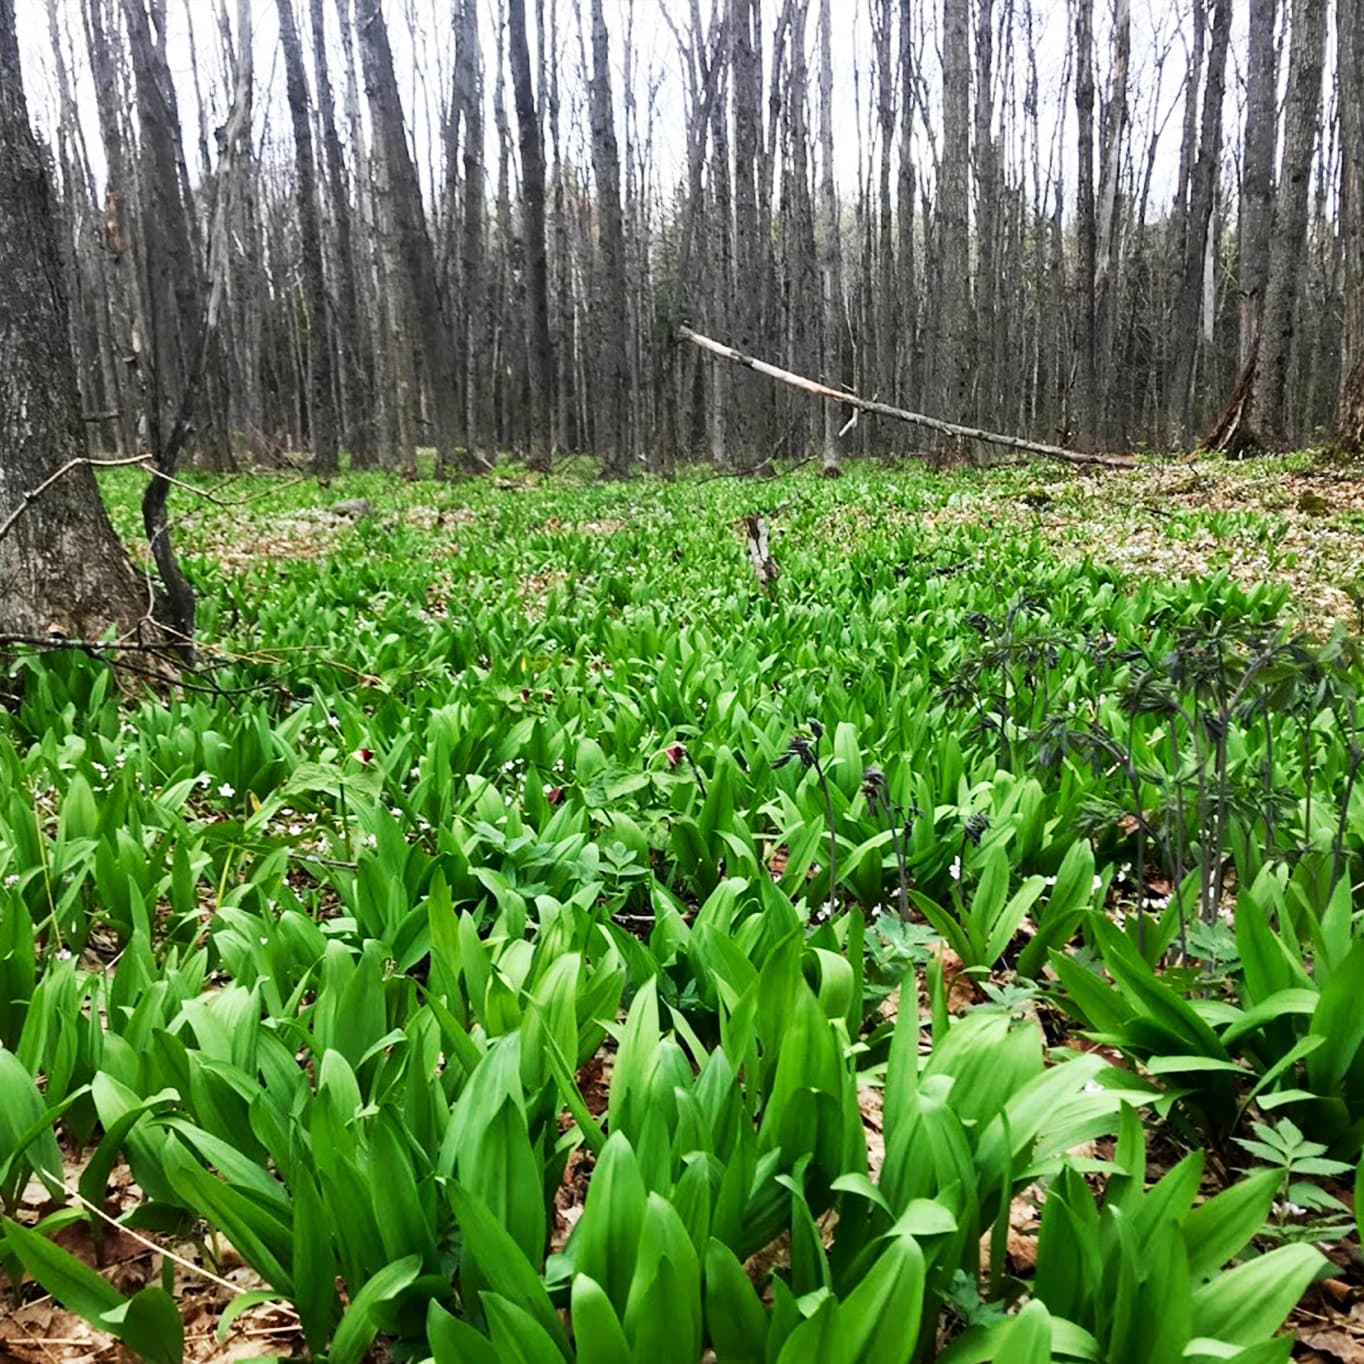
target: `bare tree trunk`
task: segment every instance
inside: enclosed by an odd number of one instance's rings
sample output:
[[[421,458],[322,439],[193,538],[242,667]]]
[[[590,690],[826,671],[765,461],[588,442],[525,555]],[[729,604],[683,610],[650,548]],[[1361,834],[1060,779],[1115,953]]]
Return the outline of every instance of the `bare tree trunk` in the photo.
[[[900,335],[899,360],[896,392],[901,402],[908,402],[920,387],[919,348],[919,299],[916,276],[915,219],[915,167],[913,153],[914,88],[917,77],[911,11],[901,6],[899,17],[900,136],[897,183],[898,259],[897,288]]]
[[[1254,422],[1261,442],[1275,447],[1285,442],[1284,401],[1306,237],[1310,176],[1321,100],[1325,31],[1325,7],[1320,0],[1294,0],[1281,172],[1275,199],[1274,221],[1261,334],[1256,360],[1253,393]]]
[[[1075,17],[1074,34],[1076,69],[1076,106],[1078,126],[1078,270],[1077,293],[1078,314],[1077,345],[1079,371],[1076,410],[1078,444],[1083,448],[1092,448],[1096,437],[1096,335],[1097,239],[1093,164],[1094,142],[1093,0],[1073,0]]]
[[[1184,256],[1179,268],[1179,280],[1172,331],[1176,358],[1172,374],[1170,393],[1170,426],[1177,439],[1183,441],[1190,429],[1195,368],[1200,336],[1199,317],[1203,300],[1219,160],[1222,152],[1221,126],[1226,64],[1232,17],[1231,0],[1214,0],[1211,36],[1197,157],[1191,176]]]
[[[357,270],[350,200],[343,154],[337,128],[334,98],[329,74],[323,0],[310,0],[314,66],[330,216],[336,309],[336,347],[340,357],[339,390],[344,437],[354,467],[370,467],[375,463],[374,416],[372,409],[372,349],[368,343],[369,327],[362,322],[357,291]]]
[[[466,450],[456,450],[460,422],[456,399],[457,379],[449,325],[442,306],[433,248],[427,232],[418,176],[410,154],[385,22],[378,0],[358,0],[357,21],[371,115],[388,182],[388,205],[392,213],[399,254],[412,298],[431,395],[438,468],[447,472],[456,461],[469,472],[478,468]]]
[[[971,75],[968,0],[943,0],[942,60],[943,64],[943,148],[939,179],[937,225],[938,246],[937,389],[944,413],[955,422],[966,415],[971,372],[969,214],[970,122]]]
[[[1123,285],[1119,199],[1119,183],[1122,176],[1129,118],[1128,95],[1131,37],[1130,0],[1114,0],[1110,85],[1101,120],[1100,147],[1101,151],[1096,213],[1094,414],[1096,437],[1106,442],[1110,438],[1114,372],[1114,350],[1117,308]]]
[[[338,443],[333,381],[331,325],[327,305],[309,97],[301,44],[293,11],[292,0],[277,0],[281,42],[285,61],[288,102],[294,131],[297,177],[296,196],[302,245],[304,289],[308,315],[309,430],[314,454],[314,469],[320,475],[332,474],[338,467]]]
[[[29,124],[21,70],[13,0],[0,0],[0,280],[0,373],[4,373],[8,398],[0,407],[0,633],[98,639],[111,627],[123,635],[135,634],[149,611],[148,593],[114,533],[89,465],[80,463],[58,472],[86,455],[78,386],[69,337],[69,318],[56,243],[51,190],[41,152]],[[152,643],[158,634],[149,621]]]
[[[191,240],[188,205],[185,196],[178,114],[162,31],[154,35],[141,0],[123,0],[136,88],[137,112],[141,138],[140,172],[143,192],[139,218],[144,236],[143,265],[151,363],[148,378],[147,430],[150,448],[158,453],[165,447],[187,381],[200,306],[201,274]]]
[[[996,240],[998,205],[998,161],[993,135],[993,0],[976,0],[976,44],[974,156],[976,199],[976,250],[973,379],[974,399],[970,405],[972,413],[988,424],[999,419],[996,405],[997,385],[990,342],[998,327],[996,312]]]
[[[592,0],[592,41],[593,67],[589,91],[591,106],[592,155],[598,202],[600,261],[600,285],[599,306],[601,409],[604,415],[598,427],[599,452],[605,474],[621,478],[629,472],[628,421],[626,406],[628,395],[628,327],[624,235],[620,191],[620,169],[612,105],[608,35],[601,0]]]
[[[1251,362],[1259,332],[1269,257],[1277,112],[1277,56],[1275,26],[1278,0],[1250,0],[1245,128],[1239,215],[1238,289],[1239,365],[1244,366]]]
[[[1338,97],[1342,162],[1340,220],[1342,225],[1345,309],[1342,354],[1342,381],[1336,413],[1336,442],[1339,449],[1356,456],[1364,454],[1364,0],[1338,0],[1337,21]]]
[[[454,98],[464,125],[463,160],[464,176],[460,223],[461,318],[462,324],[464,423],[466,445],[476,458],[486,458],[492,435],[487,429],[482,390],[492,380],[482,362],[484,325],[485,271],[484,231],[485,213],[484,130],[480,54],[475,0],[460,0],[455,14],[455,51]]]
[[[754,46],[759,22],[756,0],[728,0],[734,131],[734,251],[737,291],[734,301],[734,333],[741,347],[757,348],[761,340],[763,259],[758,198],[762,118],[761,107],[761,63]],[[758,463],[761,438],[758,416],[763,397],[750,375],[739,375],[732,388],[729,454],[739,468],[752,468]]]
[[[823,347],[822,379],[831,387],[838,387],[843,380],[841,351],[843,302],[838,200],[833,166],[832,21],[830,0],[820,0],[819,25],[820,68],[819,83],[819,126],[821,173],[820,185],[821,271],[823,303],[822,333]],[[823,412],[823,472],[827,478],[842,472],[836,438],[839,426],[837,410],[825,405]]]
[[[532,469],[547,471],[550,467],[549,414],[551,410],[552,356],[550,346],[548,312],[548,281],[545,236],[545,190],[543,150],[531,73],[524,0],[510,0],[508,8],[510,57],[522,166],[523,237],[526,256],[526,297],[529,338],[528,357],[530,372],[530,423],[528,464]]]
[[[878,174],[877,245],[879,288],[877,292],[876,335],[878,393],[883,400],[890,401],[895,393],[900,343],[897,307],[895,244],[891,191],[895,125],[894,86],[894,64],[891,56],[893,19],[898,7],[885,0],[879,0],[873,9],[873,28],[877,70],[877,117],[881,142]],[[888,433],[880,433],[879,445],[887,447]],[[908,22],[907,15],[901,14],[902,24]]]

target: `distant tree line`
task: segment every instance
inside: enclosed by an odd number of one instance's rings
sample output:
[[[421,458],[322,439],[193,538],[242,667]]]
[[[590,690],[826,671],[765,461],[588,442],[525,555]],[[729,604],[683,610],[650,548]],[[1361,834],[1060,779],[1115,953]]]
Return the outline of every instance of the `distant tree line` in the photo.
[[[640,54],[641,0],[431,0],[450,26],[433,53],[419,47],[411,0],[277,0],[279,47],[264,62],[254,0],[189,0],[186,41],[167,0],[45,0],[54,107],[45,111],[71,334],[90,442],[107,452],[162,451],[191,389],[196,458],[221,468],[308,448],[324,474],[345,450],[352,465],[412,469],[417,447],[433,447],[444,470],[478,471],[509,450],[541,469],[562,453],[593,452],[612,476],[701,458],[740,469],[811,455],[833,471],[846,456],[903,450],[917,436],[871,417],[845,429],[843,413],[676,344],[679,322],[798,373],[951,420],[1092,449],[1183,448],[1201,439],[1231,453],[1331,441],[1364,446],[1364,0],[1171,0],[1135,29],[1128,0],[646,0],[650,23],[669,40]],[[858,30],[856,70],[835,72],[835,28]],[[679,165],[660,152],[662,119],[681,126]],[[195,96],[188,126],[173,70],[188,63]],[[416,63],[394,60],[394,25],[405,25]],[[1064,13],[1066,42],[1044,41],[1046,21]]]

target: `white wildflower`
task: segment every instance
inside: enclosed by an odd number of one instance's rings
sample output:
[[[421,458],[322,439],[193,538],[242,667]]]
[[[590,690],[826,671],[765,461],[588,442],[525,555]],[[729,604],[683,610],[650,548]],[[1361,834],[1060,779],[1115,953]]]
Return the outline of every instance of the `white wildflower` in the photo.
[[[236,793],[235,789],[229,782],[222,782],[217,789],[219,797],[227,799],[234,797]]]
[[[953,880],[960,881],[962,872],[961,858],[957,855],[953,860],[949,868],[949,874]]]

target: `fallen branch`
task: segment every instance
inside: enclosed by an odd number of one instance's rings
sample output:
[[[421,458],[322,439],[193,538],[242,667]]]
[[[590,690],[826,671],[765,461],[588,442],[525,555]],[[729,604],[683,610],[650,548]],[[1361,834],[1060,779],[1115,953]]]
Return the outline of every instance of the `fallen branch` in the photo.
[[[990,444],[1041,455],[1075,465],[1092,465],[1120,469],[1137,468],[1135,461],[1125,457],[1076,451],[1019,437],[990,432],[914,412],[834,388],[760,360],[696,332],[683,325],[678,328],[679,336],[701,349],[817,397],[867,412],[905,422],[957,438],[978,440]]]

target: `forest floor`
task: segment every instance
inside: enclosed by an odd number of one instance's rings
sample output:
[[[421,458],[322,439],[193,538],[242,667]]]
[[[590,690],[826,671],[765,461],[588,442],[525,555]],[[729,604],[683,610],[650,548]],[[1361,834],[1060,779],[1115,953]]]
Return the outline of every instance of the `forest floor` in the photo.
[[[1244,588],[1276,583],[1288,589],[1290,619],[1312,634],[1326,635],[1338,624],[1364,629],[1364,465],[1338,463],[1304,452],[1237,462],[1216,458],[1147,458],[1134,471],[1065,468],[1047,463],[931,468],[919,462],[850,464],[837,507],[822,516],[818,529],[847,543],[913,531],[926,553],[960,527],[985,527],[1004,537],[1036,537],[1043,552],[1071,561],[1086,560],[1112,568],[1126,580],[1192,581],[1223,573]],[[429,531],[471,522],[478,514],[432,481],[402,482],[380,475],[355,474],[324,491],[311,480],[269,478],[232,481],[271,515],[243,518],[233,509],[190,500],[180,522],[185,545],[233,570],[263,559],[323,558],[332,552],[352,523],[331,508],[358,494],[370,501],[379,522]],[[670,485],[650,479],[595,486],[603,514],[574,528],[597,537],[627,529],[634,514]],[[547,529],[555,529],[555,492],[574,497],[585,484],[582,461],[568,460],[566,473],[546,478],[512,471],[492,484],[496,496],[535,491],[548,495]],[[819,477],[806,471],[745,485],[756,508],[768,508],[775,539],[784,536],[783,513],[800,502],[789,493]],[[710,504],[732,505],[735,479],[697,471],[679,480],[699,514]]]
[[[432,636],[499,596],[508,628],[489,632],[503,643],[564,611],[590,586],[602,601],[601,648],[626,648],[609,631],[646,554],[668,560],[647,566],[687,616],[715,583],[714,542],[739,537],[737,513],[765,516],[782,576],[776,595],[790,615],[792,657],[800,653],[804,603],[849,574],[867,577],[911,558],[955,574],[965,552],[984,570],[994,545],[1024,559],[1090,563],[1118,575],[1126,586],[1200,581],[1222,574],[1243,589],[1286,593],[1288,619],[1315,635],[1364,620],[1364,467],[1338,466],[1300,454],[1241,463],[1151,459],[1132,472],[1072,470],[1037,464],[934,470],[919,463],[856,466],[833,488],[811,470],[754,483],[697,471],[673,485],[650,479],[599,485],[575,461],[547,481],[516,470],[474,483],[404,482],[388,474],[346,474],[325,488],[306,478],[191,476],[214,500],[176,491],[177,537],[200,592],[205,642],[226,651],[320,648],[375,694],[331,702],[349,727],[418,677],[415,638],[429,625]],[[215,1284],[177,1270],[172,1287],[186,1327],[186,1359],[202,1363],[303,1350],[295,1316],[277,1306],[219,1341],[215,1327],[231,1294],[263,1283],[226,1245]],[[46,1296],[34,1295],[16,1312],[0,1304],[0,1361],[99,1364],[132,1357]],[[1357,1249],[1337,1260],[1340,1276],[1315,1288],[1293,1319],[1300,1341],[1294,1359],[1339,1364],[1364,1361],[1364,1288],[1358,1287]],[[74,1226],[58,1241],[128,1293],[157,1278],[160,1260],[145,1240],[114,1232],[96,1247],[84,1226]],[[1015,1201],[1006,1250],[1014,1273],[1027,1273],[1036,1257],[1037,1209],[1021,1194]],[[123,471],[105,481],[115,520],[133,543],[139,476]],[[870,1088],[862,1108],[874,1175],[881,1144],[879,1090]],[[494,656],[498,704],[531,705],[531,695]],[[593,1114],[605,1107],[606,1082],[588,1065],[578,1078]],[[118,1165],[110,1210],[120,1214],[143,1197]],[[978,984],[948,976],[953,1010],[984,1000]],[[307,575],[308,606],[286,607],[293,571]],[[569,1223],[580,1212],[585,1175],[557,1211]],[[443,645],[430,655],[450,672],[451,690],[466,684]],[[64,1146],[73,1161],[64,1172],[73,1187],[85,1159]],[[211,791],[234,793],[225,770],[215,771]],[[241,706],[227,702],[217,723],[223,731]],[[350,585],[312,580],[332,568]],[[582,678],[612,676],[589,659]],[[532,668],[568,667],[545,656],[531,659]],[[618,667],[621,679],[639,664],[632,652]],[[855,609],[870,606],[871,591],[855,598]],[[870,634],[887,627],[868,616]]]

